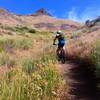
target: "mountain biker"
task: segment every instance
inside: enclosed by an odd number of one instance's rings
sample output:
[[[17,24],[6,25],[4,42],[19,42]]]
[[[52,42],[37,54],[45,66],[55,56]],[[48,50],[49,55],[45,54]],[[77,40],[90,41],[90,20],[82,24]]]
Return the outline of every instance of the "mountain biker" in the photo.
[[[56,52],[58,56],[59,55],[59,51],[63,48],[65,44],[65,40],[64,35],[61,31],[62,30],[60,30],[56,32],[56,35],[53,41],[53,45],[57,45],[55,43],[57,39],[58,41],[58,47]]]

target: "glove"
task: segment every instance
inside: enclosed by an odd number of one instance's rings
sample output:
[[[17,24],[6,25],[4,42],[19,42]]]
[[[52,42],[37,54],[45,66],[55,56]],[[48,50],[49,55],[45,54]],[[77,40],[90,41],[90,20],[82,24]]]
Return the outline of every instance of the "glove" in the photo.
[[[54,42],[53,45],[56,45]]]

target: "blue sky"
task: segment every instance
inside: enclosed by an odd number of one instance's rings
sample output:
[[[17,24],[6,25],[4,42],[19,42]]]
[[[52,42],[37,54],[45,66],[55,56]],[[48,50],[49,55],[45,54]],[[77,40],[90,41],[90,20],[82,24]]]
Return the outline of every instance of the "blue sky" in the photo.
[[[14,13],[19,14],[30,14],[41,8],[45,8],[47,10],[55,17],[60,18],[64,18],[71,19],[77,21],[84,21],[88,19],[92,19],[98,16],[100,16],[100,0],[0,0],[0,7],[3,8],[4,8]]]

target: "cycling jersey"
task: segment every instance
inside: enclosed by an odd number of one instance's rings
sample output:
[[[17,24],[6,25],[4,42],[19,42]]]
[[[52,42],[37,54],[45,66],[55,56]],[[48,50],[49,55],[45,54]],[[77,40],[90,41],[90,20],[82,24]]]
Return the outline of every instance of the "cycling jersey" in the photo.
[[[63,34],[58,34],[60,35],[56,35],[56,37],[58,40],[58,46],[64,47],[63,46],[65,45],[65,41],[64,36]]]

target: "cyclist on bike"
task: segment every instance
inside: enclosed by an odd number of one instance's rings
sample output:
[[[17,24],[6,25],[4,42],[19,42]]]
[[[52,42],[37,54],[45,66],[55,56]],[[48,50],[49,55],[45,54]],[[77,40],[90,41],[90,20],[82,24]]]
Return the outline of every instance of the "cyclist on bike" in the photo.
[[[60,30],[56,32],[56,35],[53,41],[53,45],[57,45],[55,43],[57,39],[58,41],[58,47],[56,52],[58,56],[59,54],[59,50],[60,52],[61,48],[62,50],[65,44],[65,40],[64,35]]]

